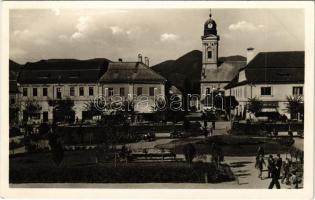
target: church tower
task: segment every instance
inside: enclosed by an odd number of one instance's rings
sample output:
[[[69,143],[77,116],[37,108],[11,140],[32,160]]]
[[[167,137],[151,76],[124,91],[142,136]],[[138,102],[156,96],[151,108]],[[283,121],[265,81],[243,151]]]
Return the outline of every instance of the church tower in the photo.
[[[213,104],[214,93],[216,93],[221,90],[221,86],[217,79],[218,71],[218,53],[219,37],[217,34],[217,26],[216,22],[212,19],[211,10],[210,11],[209,18],[204,24],[204,33],[201,37],[202,43],[202,65],[200,85],[201,99],[200,97],[201,102],[200,106],[201,110],[212,109],[214,105]]]
[[[207,80],[207,75],[213,70],[217,68],[218,66],[218,43],[220,38],[217,34],[217,26],[215,21],[211,18],[212,16],[210,10],[209,18],[204,24],[204,34],[201,38],[202,42],[202,53],[203,51],[202,58],[202,69],[201,80]]]

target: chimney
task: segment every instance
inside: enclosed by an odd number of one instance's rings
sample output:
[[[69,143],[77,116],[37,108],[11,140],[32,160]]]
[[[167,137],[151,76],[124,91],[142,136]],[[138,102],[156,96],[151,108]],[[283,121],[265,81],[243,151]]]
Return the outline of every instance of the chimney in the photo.
[[[118,61],[121,62],[123,61],[122,58],[119,58]]]
[[[149,66],[149,58],[147,57],[145,57],[145,65]]]
[[[254,48],[250,47],[248,48],[247,49],[247,63],[245,64],[248,64],[254,57]]]
[[[142,55],[140,54],[138,54],[138,62],[142,62]]]

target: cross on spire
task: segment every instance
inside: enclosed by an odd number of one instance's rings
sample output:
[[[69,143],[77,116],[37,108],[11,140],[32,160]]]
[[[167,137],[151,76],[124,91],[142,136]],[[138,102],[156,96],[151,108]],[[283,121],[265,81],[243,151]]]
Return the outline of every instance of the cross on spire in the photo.
[[[210,15],[209,13],[210,20],[212,16],[211,12],[211,8],[210,10]]]

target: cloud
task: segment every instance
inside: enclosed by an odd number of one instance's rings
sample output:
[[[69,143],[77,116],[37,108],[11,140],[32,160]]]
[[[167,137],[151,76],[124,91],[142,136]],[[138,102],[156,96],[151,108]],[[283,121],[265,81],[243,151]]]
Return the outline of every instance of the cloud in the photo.
[[[44,39],[38,38],[34,40],[34,44],[41,46],[46,46],[50,44],[50,41]]]
[[[121,27],[117,26],[111,26],[109,27],[111,30],[113,35],[122,34],[124,31]]]
[[[23,29],[25,30],[16,30],[13,32],[13,36],[19,39],[25,39],[31,36],[31,34],[29,30],[27,29]]]
[[[260,24],[261,25],[255,25],[252,23],[245,21],[242,21],[238,22],[234,24],[229,25],[229,30],[234,31],[256,31],[264,28],[264,25]]]
[[[53,8],[51,9],[53,13],[57,16],[61,15],[60,14],[60,9],[58,8]]]
[[[73,39],[78,39],[83,38],[85,33],[88,29],[88,22],[90,19],[90,17],[86,16],[80,16],[78,20],[78,22],[76,26],[77,31],[72,34],[71,37]]]
[[[167,41],[173,41],[178,39],[180,37],[178,35],[171,33],[165,33],[160,35],[160,39],[162,42]]]

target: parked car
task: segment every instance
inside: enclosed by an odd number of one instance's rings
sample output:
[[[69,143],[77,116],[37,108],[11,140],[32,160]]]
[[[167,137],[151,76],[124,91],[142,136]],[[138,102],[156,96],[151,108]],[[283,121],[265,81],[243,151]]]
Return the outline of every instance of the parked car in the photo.
[[[180,138],[184,137],[184,136],[183,132],[176,130],[178,131],[174,131],[170,133],[170,138]]]
[[[151,132],[147,133],[146,133],[142,135],[142,139],[148,141],[154,141],[155,139],[155,133]]]

